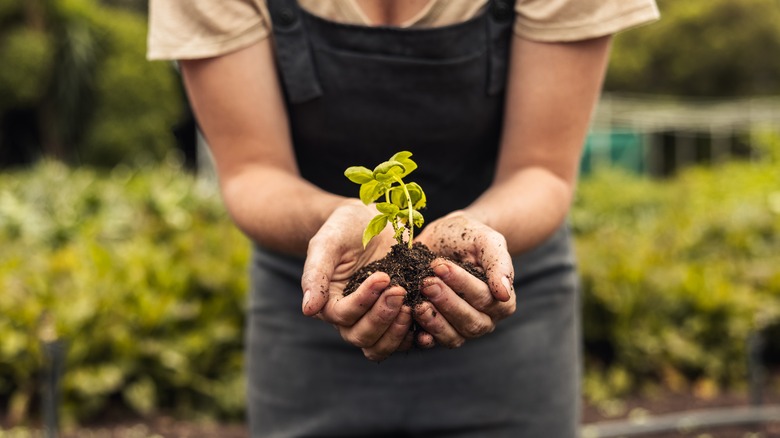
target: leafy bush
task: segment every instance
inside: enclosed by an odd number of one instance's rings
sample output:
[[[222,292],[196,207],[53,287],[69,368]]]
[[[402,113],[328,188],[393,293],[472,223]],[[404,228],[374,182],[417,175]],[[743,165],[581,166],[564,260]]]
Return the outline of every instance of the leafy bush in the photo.
[[[161,410],[226,417],[241,416],[244,400],[242,369],[243,326],[248,242],[231,224],[212,185],[203,184],[168,164],[144,171],[123,167],[103,173],[45,162],[30,170],[0,175],[0,405],[21,416],[33,408],[43,364],[38,335],[44,314],[53,320],[60,337],[69,343],[63,384],[64,414],[69,419],[87,418],[120,401],[142,415]],[[691,169],[672,181],[655,181],[604,169],[582,182],[572,215],[584,288],[584,330],[586,345],[586,394],[592,401],[604,400],[652,385],[664,385],[675,390],[737,386],[746,378],[746,339],[752,331],[778,326],[780,315],[780,183],[780,160],[726,164],[713,169]]]
[[[606,398],[640,388],[649,383],[660,383],[674,390],[684,390],[691,386],[713,388],[745,384],[747,375],[746,342],[750,334],[780,322],[780,216],[780,163],[767,161],[731,163],[712,169],[691,169],[672,181],[652,181],[613,171],[602,171],[582,183],[573,217],[584,288],[584,327],[589,373],[585,390],[593,398]]]
[[[775,0],[658,0],[662,18],[659,22],[623,33],[616,37],[605,87],[611,91],[707,96],[743,96],[780,93],[780,58],[766,55],[780,50],[780,11]]]
[[[36,1],[34,5],[26,8],[20,0],[0,0],[0,65],[14,67],[0,69],[0,135],[15,147],[37,152],[20,154],[34,158],[41,154],[74,163],[108,167],[122,163],[142,164],[162,161],[175,145],[172,127],[181,120],[184,101],[179,79],[170,63],[149,62],[145,59],[147,24],[144,14],[121,8],[103,6],[95,0]],[[13,120],[8,119],[7,114],[13,114]]]
[[[95,68],[94,77],[95,94],[93,115],[83,141],[79,146],[79,152],[82,159],[89,164],[109,167],[121,163],[143,164],[150,161],[157,162],[165,158],[175,143],[172,127],[179,121],[182,113],[183,101],[178,77],[172,65],[165,62],[149,62],[145,60],[147,27],[145,16],[119,9],[97,8],[89,10],[89,22],[93,31],[102,36],[100,42],[104,47],[105,54]]]
[[[82,169],[72,170],[47,162],[30,171],[0,174],[0,288],[3,292],[0,313],[0,400],[10,398],[9,406],[21,411],[34,395],[42,362],[37,334],[42,314],[51,315],[60,337],[68,342],[67,370],[63,379],[64,415],[71,419],[97,413],[111,398],[119,397],[140,414],[163,408],[231,416],[240,415],[243,404],[242,337],[246,261],[249,248],[244,238],[231,226],[212,187],[199,184],[174,168],[163,167],[149,172],[119,168],[105,175]]]
[[[0,40],[0,65],[13,67],[0,69],[0,112],[14,105],[27,105],[40,99],[44,94],[51,75],[53,57],[53,45],[46,34],[18,26],[7,33],[6,37]]]

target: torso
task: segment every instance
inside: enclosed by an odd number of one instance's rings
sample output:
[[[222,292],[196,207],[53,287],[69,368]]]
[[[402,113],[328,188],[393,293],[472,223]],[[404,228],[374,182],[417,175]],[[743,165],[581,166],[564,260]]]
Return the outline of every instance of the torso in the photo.
[[[399,26],[419,13],[429,4],[431,0],[356,0],[362,11],[369,20],[371,25],[384,26]]]

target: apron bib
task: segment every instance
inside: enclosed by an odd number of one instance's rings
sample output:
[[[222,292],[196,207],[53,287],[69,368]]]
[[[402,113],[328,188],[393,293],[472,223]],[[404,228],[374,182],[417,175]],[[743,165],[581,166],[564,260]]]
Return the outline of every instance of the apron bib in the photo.
[[[256,246],[253,253],[247,338],[248,408],[250,430],[255,437],[349,436],[576,437],[579,403],[579,322],[574,263],[567,228],[563,228],[536,249],[514,259],[519,307],[515,315],[499,323],[496,331],[456,349],[415,350],[397,354],[379,364],[367,361],[360,350],[347,344],[329,324],[303,316],[300,311],[302,259],[274,253]],[[269,0],[278,70],[283,88],[296,156],[302,177],[324,189],[344,196],[357,197],[357,187],[342,175],[349,165],[373,166],[401,150],[410,150],[419,166],[412,178],[426,190],[429,206],[424,212],[427,223],[473,202],[492,182],[500,137],[509,49],[514,18],[512,1],[492,0],[479,16],[459,24],[429,29],[405,29],[338,24],[313,15],[300,8],[294,0]]]

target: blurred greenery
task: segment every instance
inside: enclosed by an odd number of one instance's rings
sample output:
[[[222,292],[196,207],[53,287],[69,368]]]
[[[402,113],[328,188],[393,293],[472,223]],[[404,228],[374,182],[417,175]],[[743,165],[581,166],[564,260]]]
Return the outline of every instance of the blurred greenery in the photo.
[[[780,321],[780,217],[780,140],[767,135],[763,141],[764,160],[727,163],[710,168],[693,168],[666,182],[644,179],[616,171],[600,171],[582,183],[572,217],[575,229],[584,291],[584,332],[588,359],[585,392],[591,399],[600,400],[657,385],[678,391],[699,390],[716,391],[720,388],[745,386],[747,379],[747,358],[746,341],[752,332],[776,327]]]
[[[780,93],[780,57],[771,55],[780,52],[780,9],[776,0],[657,0],[662,18],[656,23],[619,34],[615,39],[608,76],[604,88],[610,91],[699,96],[748,96]]]
[[[182,117],[183,103],[179,80],[172,66],[167,63],[145,61],[147,17],[134,9],[107,6],[94,0],[0,0],[0,65],[12,67],[0,69],[0,152],[0,162],[32,162],[44,156],[53,157],[72,163],[108,167],[121,163],[140,164],[161,161],[175,144],[172,128]]]
[[[31,407],[29,401],[35,397],[42,361],[37,333],[44,313],[54,320],[58,334],[69,343],[63,386],[65,418],[72,420],[100,412],[110,400],[120,400],[141,415],[164,407],[181,414],[197,412],[227,417],[240,415],[243,404],[242,330],[248,244],[229,222],[212,185],[197,183],[178,168],[164,165],[146,171],[120,167],[105,173],[82,169],[73,170],[53,162],[44,162],[29,170],[0,174],[0,288],[3,292],[0,310],[0,407],[5,399],[13,416],[23,419]]]
[[[119,402],[142,415],[161,411],[235,418],[243,414],[242,331],[249,243],[229,222],[214,186],[186,175],[177,165],[163,164],[143,171],[122,165],[109,172],[68,168],[54,162],[43,162],[29,170],[0,174],[0,340],[0,402],[20,419],[28,415],[37,390],[42,362],[38,334],[44,314],[53,320],[60,336],[69,343],[63,386],[64,415],[71,420],[88,418]],[[746,383],[746,338],[757,329],[777,328],[780,317],[780,195],[780,140],[766,136],[763,160],[687,170],[671,180],[657,181],[603,168],[582,182],[572,215],[584,289],[584,333],[586,349],[586,396],[597,402],[653,387],[681,391],[740,387]]]

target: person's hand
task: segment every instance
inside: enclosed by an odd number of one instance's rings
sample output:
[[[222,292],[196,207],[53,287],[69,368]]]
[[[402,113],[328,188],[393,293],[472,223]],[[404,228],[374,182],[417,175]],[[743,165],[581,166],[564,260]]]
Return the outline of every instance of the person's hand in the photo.
[[[416,340],[423,346],[430,346],[434,343],[452,348],[460,347],[467,339],[475,338],[493,331],[498,321],[511,315],[516,310],[516,295],[513,289],[514,272],[511,257],[507,250],[506,240],[501,234],[463,212],[455,212],[432,223],[424,229],[417,240],[426,244],[434,253],[472,263],[484,271],[487,277],[487,283],[475,277],[459,266],[440,257],[431,262],[435,275],[425,280],[422,286],[422,292],[430,301],[419,304],[415,311],[415,319],[426,332]]]
[[[411,308],[402,304],[407,291],[398,286],[388,288],[391,278],[384,272],[373,272],[351,295],[343,296],[343,292],[351,276],[359,269],[367,264],[384,256],[395,241],[389,229],[372,239],[364,251],[362,244],[362,234],[364,226],[377,213],[373,206],[366,206],[359,202],[349,201],[336,209],[309,243],[302,279],[303,299],[302,310],[305,315],[321,319],[335,326],[345,341],[360,348],[368,360],[381,361],[396,351],[410,348],[413,342],[413,336],[409,329],[412,321]]]

